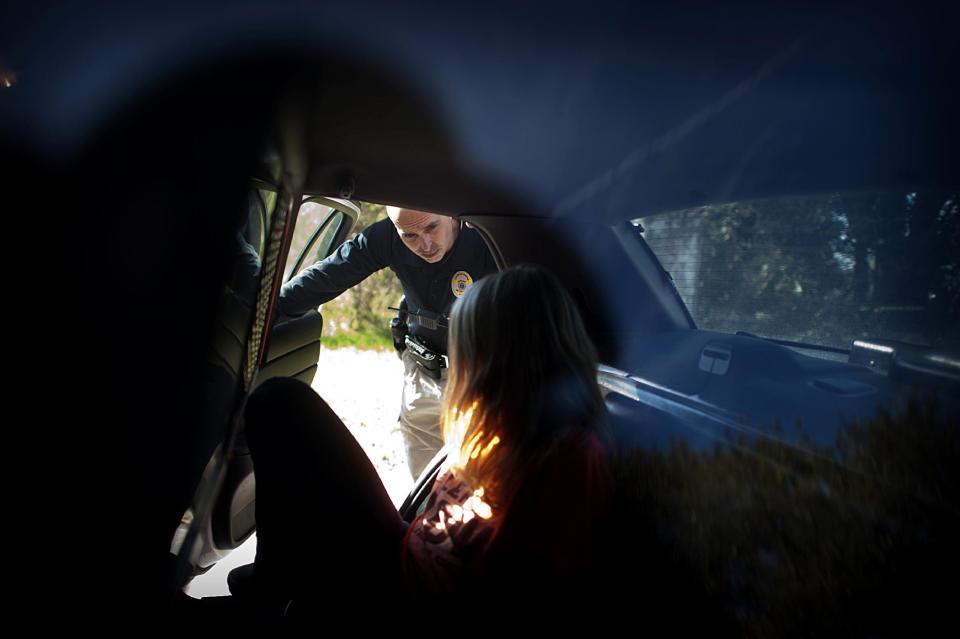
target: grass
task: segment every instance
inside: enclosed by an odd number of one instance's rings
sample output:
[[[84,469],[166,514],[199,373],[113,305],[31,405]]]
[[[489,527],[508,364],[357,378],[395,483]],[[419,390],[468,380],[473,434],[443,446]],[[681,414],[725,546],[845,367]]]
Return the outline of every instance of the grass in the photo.
[[[323,335],[322,340],[323,347],[331,349],[350,347],[360,350],[393,351],[393,343],[389,330],[379,331],[367,330],[365,331],[339,331],[334,335]]]

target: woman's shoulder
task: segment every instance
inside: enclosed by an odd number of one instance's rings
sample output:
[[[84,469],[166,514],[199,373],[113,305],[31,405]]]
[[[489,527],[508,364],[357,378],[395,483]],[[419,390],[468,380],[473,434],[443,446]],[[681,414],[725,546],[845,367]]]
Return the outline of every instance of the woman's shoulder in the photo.
[[[559,493],[563,493],[568,501],[574,504],[576,495],[582,495],[584,499],[593,499],[597,497],[596,493],[608,491],[612,482],[610,468],[608,448],[602,436],[596,431],[577,426],[559,440],[550,452],[529,469],[523,482],[529,484],[528,491],[539,494],[551,500]]]
[[[542,466],[570,479],[567,481],[572,481],[576,478],[584,479],[584,475],[597,474],[600,479],[609,474],[610,458],[609,447],[605,439],[597,429],[578,425],[573,427],[558,441],[548,455],[543,457]]]

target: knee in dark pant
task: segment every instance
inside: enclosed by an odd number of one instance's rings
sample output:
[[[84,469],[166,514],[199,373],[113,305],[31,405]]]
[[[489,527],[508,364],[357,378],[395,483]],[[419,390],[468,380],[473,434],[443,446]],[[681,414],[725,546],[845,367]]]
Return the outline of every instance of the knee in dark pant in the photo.
[[[248,401],[245,413],[245,428],[248,442],[255,466],[272,458],[279,463],[284,459],[301,461],[305,469],[312,467],[327,454],[327,449],[332,447],[333,443],[349,435],[338,416],[310,386],[298,380],[290,378],[274,378],[267,381],[255,391]]]
[[[248,401],[247,410],[255,409],[261,405],[296,400],[305,396],[316,395],[311,387],[298,379],[286,377],[273,377],[260,384],[250,397]]]
[[[277,422],[288,421],[279,419],[279,416],[302,417],[319,409],[328,409],[327,405],[310,386],[295,378],[275,377],[266,381],[257,388],[248,400],[245,412],[246,428],[248,432],[261,428],[263,424],[269,424],[271,429],[276,428]]]

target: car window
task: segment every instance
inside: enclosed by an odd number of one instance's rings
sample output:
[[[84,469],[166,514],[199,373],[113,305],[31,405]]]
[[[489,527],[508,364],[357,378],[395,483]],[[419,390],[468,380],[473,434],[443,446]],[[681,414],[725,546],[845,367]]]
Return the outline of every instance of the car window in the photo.
[[[284,276],[284,281],[296,274],[292,271],[297,265],[298,259],[312,242],[317,231],[335,212],[333,208],[313,202],[304,202],[301,207],[287,257]],[[327,224],[325,231],[328,234],[332,232],[332,224]],[[298,270],[302,270],[307,264],[300,264]]]
[[[262,258],[266,243],[266,231],[276,205],[277,197],[276,191],[264,188],[259,188],[255,186],[248,191],[248,216],[246,224],[241,232],[247,244],[258,254]]]
[[[333,200],[317,196],[304,201],[301,206],[286,262],[284,277],[285,282],[304,269],[329,255],[338,241],[342,241],[359,214],[359,209],[353,210],[356,205],[343,200]]]
[[[898,340],[923,346],[935,346],[958,341],[960,332],[956,318],[960,309],[960,239],[958,235],[958,199],[956,194],[904,192],[785,198],[715,205],[636,219],[644,238],[670,275],[699,328],[731,333],[742,331],[770,338],[848,349],[854,339],[877,338]]]

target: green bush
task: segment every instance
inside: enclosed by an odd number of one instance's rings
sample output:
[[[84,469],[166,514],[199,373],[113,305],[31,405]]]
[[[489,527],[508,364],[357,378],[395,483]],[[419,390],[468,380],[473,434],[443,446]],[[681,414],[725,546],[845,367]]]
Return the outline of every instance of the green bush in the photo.
[[[383,269],[333,300],[323,305],[322,312],[325,322],[323,342],[325,347],[334,348],[345,346],[374,350],[388,350],[393,348],[389,328],[390,319],[394,316],[394,312],[387,309],[388,306],[397,306],[403,294],[399,281],[391,269]],[[364,203],[362,207],[362,213],[354,229],[358,232],[387,216],[384,205]]]

